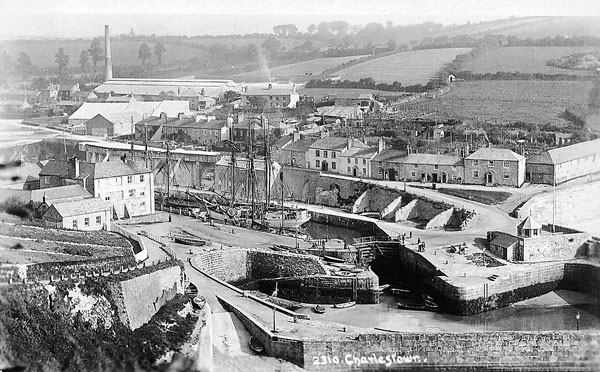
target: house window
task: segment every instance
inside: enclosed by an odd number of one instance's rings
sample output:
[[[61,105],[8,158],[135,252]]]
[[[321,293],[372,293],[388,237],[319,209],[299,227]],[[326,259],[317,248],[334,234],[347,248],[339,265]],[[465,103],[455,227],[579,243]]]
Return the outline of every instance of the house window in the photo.
[[[116,177],[115,180],[116,185],[121,185],[121,179],[120,177]]]
[[[452,166],[452,171],[457,171],[457,167],[456,166]]]
[[[437,170],[439,169],[439,165],[435,164],[437,165],[434,165],[434,169]]]
[[[366,165],[366,159],[362,159],[363,166],[364,165]]]
[[[90,222],[89,217],[85,217],[84,220],[84,226],[89,226]]]
[[[380,166],[378,169],[378,174],[381,175],[383,174],[383,170]]]
[[[366,168],[362,168],[362,171],[363,175],[366,175]]]
[[[140,182],[144,182],[144,175],[140,175]]]
[[[122,189],[120,192],[120,199],[124,199],[124,192]]]
[[[328,153],[325,149],[325,151],[323,151],[323,157],[326,158],[328,157]]]
[[[351,168],[349,167],[347,167],[347,172],[350,173],[351,173]]]
[[[320,150],[316,150],[316,157],[320,157]]]
[[[332,170],[336,169],[336,162],[332,162],[331,164],[331,168]]]
[[[332,155],[331,157],[334,159],[336,158],[336,152],[332,152],[331,156]]]
[[[96,224],[101,224],[102,222],[102,217],[100,216],[96,216]]]
[[[46,184],[50,184],[50,176],[44,176],[44,183]]]
[[[504,179],[510,179],[510,174],[508,173],[504,173],[503,176]]]
[[[110,196],[106,196],[105,199],[105,201],[109,201],[110,200]]]
[[[473,166],[479,166],[479,161],[477,160],[473,160],[472,162]]]
[[[457,176],[456,175],[452,175],[452,177],[451,177],[454,182],[457,178]]]
[[[129,192],[129,197],[135,197],[135,189],[130,189]]]
[[[416,177],[416,172],[413,171],[411,174],[411,177],[414,178]]]
[[[349,158],[347,158],[347,163],[351,164],[349,163],[351,163],[351,159]]]
[[[354,163],[357,164],[358,164],[358,159],[356,158],[354,158]]]
[[[413,168],[417,169],[418,168],[418,164],[414,164],[413,167]]]
[[[141,202],[140,205],[140,211],[145,211],[146,209],[146,204],[145,202]]]
[[[77,221],[78,220],[73,220],[72,223],[72,227],[73,229],[77,229],[78,226]]]
[[[139,191],[139,196],[145,196],[145,192],[146,191],[143,190]]]
[[[473,177],[475,178],[479,178],[479,174],[478,170],[473,170]]]
[[[320,166],[320,161],[318,160],[315,161],[315,165],[318,169]]]
[[[488,161],[488,167],[494,167],[494,162],[495,161],[492,160]]]
[[[510,168],[510,163],[506,161],[503,161],[503,168]]]

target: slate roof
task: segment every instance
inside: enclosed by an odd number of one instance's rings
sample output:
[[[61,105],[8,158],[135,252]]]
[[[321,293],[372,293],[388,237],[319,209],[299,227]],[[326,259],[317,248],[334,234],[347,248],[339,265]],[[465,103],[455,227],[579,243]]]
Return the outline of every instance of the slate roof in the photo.
[[[242,96],[271,96],[269,95],[278,96],[288,96],[297,94],[299,93],[295,93],[288,89],[252,89],[245,92],[241,92]]]
[[[97,212],[110,210],[111,206],[107,203],[103,201],[99,198],[89,198],[87,199],[70,201],[59,203],[53,204],[51,208],[54,208],[63,218],[67,217],[84,215]]]
[[[389,149],[385,149],[387,150],[384,150],[373,158],[372,161],[383,162],[387,162],[396,161],[401,159],[407,156],[406,152],[397,150]]]
[[[498,236],[493,240],[492,240],[491,244],[506,248],[511,246],[518,242],[520,240],[518,237],[510,235],[509,235],[502,234]]]
[[[600,139],[596,139],[596,140],[584,142],[562,147],[547,151],[548,154],[553,164],[559,164],[592,155],[600,155]]]
[[[525,157],[514,152],[508,149],[492,148],[481,148],[472,154],[466,157],[466,159],[471,160],[487,160],[510,161],[516,161],[525,160]]]
[[[369,158],[370,158],[377,153],[377,149],[376,148],[372,148],[366,147],[368,148],[358,147],[352,147],[342,154],[343,157]]]
[[[162,112],[165,112],[167,115],[167,117],[177,117],[179,113],[183,113],[185,115],[190,115],[191,113],[189,109],[189,101],[172,101],[164,100],[159,103],[152,112],[151,116],[159,117]]]
[[[340,150],[344,148],[348,145],[348,139],[341,137],[325,137],[313,143],[310,147],[311,148],[329,150]]]
[[[90,163],[94,165],[94,172],[92,178],[96,179],[122,176],[142,174],[150,173],[152,171],[149,169],[138,165],[133,162],[129,162],[125,163],[121,161],[107,161],[109,162]]]
[[[107,81],[95,89],[95,92],[109,94],[111,91],[117,94],[133,94],[141,96],[148,95],[156,96],[163,92],[171,92],[175,93],[179,90],[186,90],[190,88],[197,90],[205,89],[205,95],[216,98],[219,94],[229,90],[239,91],[239,86],[231,80],[205,79],[138,79],[116,78]]]
[[[287,135],[285,136],[284,136],[279,139],[272,144],[273,147],[282,148],[286,145],[293,141],[293,135]]]
[[[446,155],[430,154],[410,154],[403,158],[399,160],[399,163],[410,164],[435,165],[458,165],[460,162],[460,158],[455,156]]]
[[[521,222],[518,226],[519,229],[526,229],[530,230],[535,229],[540,229],[542,228],[542,224],[540,223],[531,216],[528,216],[526,219]]]
[[[283,150],[290,151],[302,152],[306,152],[309,148],[315,141],[316,140],[304,139],[300,139],[291,143],[283,148]]]
[[[204,129],[219,130],[227,126],[227,121],[225,120],[219,120],[201,121],[196,123],[193,119],[192,121],[179,126],[179,127],[186,128]]]
[[[67,185],[69,186],[64,186],[49,188],[34,190],[31,191],[31,200],[35,202],[42,202],[44,195],[47,202],[50,203],[55,200],[66,199],[80,199],[89,198],[93,196],[89,192],[79,185]]]
[[[359,114],[362,112],[360,108],[352,106],[353,107],[328,106],[325,106],[318,109],[317,115],[322,116],[338,117],[345,118]]]

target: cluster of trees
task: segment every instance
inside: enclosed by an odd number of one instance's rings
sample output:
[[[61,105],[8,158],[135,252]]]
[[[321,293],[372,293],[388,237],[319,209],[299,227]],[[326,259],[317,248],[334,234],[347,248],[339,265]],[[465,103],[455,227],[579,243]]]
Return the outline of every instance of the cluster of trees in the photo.
[[[536,39],[530,37],[526,38],[520,38],[512,35],[490,34],[477,37],[471,35],[462,34],[454,36],[442,36],[435,38],[426,37],[419,44],[414,46],[414,49],[454,48],[459,47],[476,47],[485,44],[489,46],[498,46],[502,47],[513,46],[553,46],[557,47],[574,46],[600,46],[600,38],[588,36],[572,37],[566,37],[558,35],[553,38],[548,37]]]
[[[468,81],[491,80],[534,80],[557,81],[589,80],[590,78],[587,76],[580,75],[562,74],[528,73],[516,72],[505,72],[501,71],[494,73],[473,73],[470,71],[459,71],[454,74],[458,79],[462,79]]]
[[[329,79],[322,80],[318,79],[313,79],[306,84],[306,88],[339,88],[362,89],[367,89],[396,92],[419,93],[427,92],[426,91],[437,88],[440,85],[431,81],[425,85],[418,84],[409,86],[403,86],[400,82],[395,81],[391,84],[381,83],[377,83],[371,78],[363,78],[358,81],[345,80],[341,81],[336,81]]]

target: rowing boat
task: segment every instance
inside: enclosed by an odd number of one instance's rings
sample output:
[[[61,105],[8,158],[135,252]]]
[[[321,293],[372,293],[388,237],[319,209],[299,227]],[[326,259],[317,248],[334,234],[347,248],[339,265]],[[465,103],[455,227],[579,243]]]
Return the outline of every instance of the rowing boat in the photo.
[[[355,301],[351,301],[349,302],[348,302],[336,304],[333,305],[334,308],[346,308],[354,306],[356,303]]]
[[[250,338],[249,343],[250,348],[255,352],[260,354],[261,353],[264,351],[264,346],[262,342],[257,338],[253,336],[253,337]]]
[[[318,304],[314,306],[313,309],[316,313],[322,314],[325,313],[326,309],[325,307],[319,304]]]

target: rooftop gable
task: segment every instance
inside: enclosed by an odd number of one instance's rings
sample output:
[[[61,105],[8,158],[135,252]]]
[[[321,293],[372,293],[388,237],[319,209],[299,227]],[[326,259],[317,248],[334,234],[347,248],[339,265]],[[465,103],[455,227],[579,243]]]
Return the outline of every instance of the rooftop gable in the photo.
[[[471,160],[487,160],[510,161],[518,161],[525,160],[525,157],[514,152],[508,149],[492,148],[481,148],[472,154],[466,157],[466,159]]]

